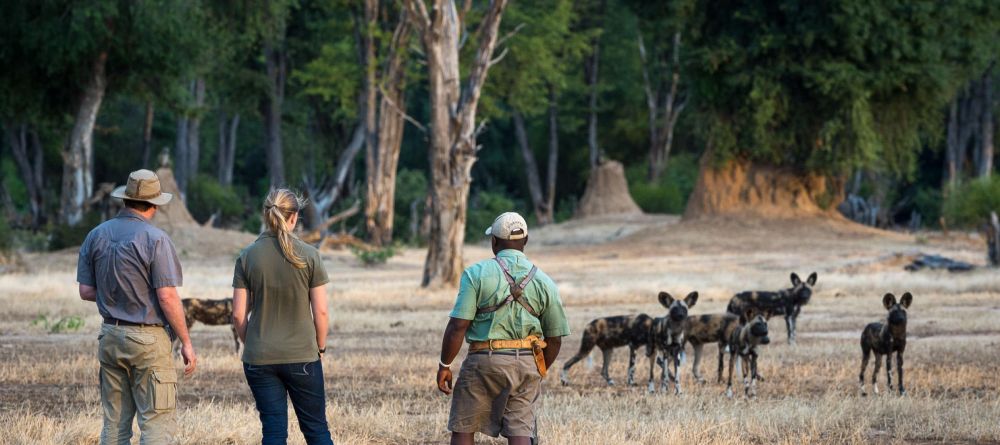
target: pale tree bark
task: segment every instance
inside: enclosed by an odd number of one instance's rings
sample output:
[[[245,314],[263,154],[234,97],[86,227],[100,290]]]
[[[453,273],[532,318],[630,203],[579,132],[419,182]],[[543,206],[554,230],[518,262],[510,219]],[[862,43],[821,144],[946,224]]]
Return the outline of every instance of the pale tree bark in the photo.
[[[322,184],[316,184],[305,178],[305,183],[309,196],[310,204],[307,208],[310,217],[306,218],[307,225],[306,229],[311,231],[320,229],[319,225],[328,218],[330,210],[338,201],[343,194],[355,157],[365,145],[366,133],[364,123],[360,121],[355,130],[351,140],[339,156],[333,175],[326,177]]]
[[[950,104],[948,117],[945,171],[945,182],[950,187],[954,187],[964,176],[975,177],[989,176],[993,171],[994,141],[992,70],[992,63],[981,77],[971,81],[959,92]]]
[[[284,29],[282,29],[281,36],[276,41],[266,40],[264,47],[264,53],[268,86],[267,94],[261,105],[261,110],[264,120],[266,145],[265,150],[269,177],[271,187],[280,187],[286,184],[285,176],[281,126],[282,122],[282,110],[287,72],[287,60],[284,46]]]
[[[491,0],[478,28],[478,44],[475,57],[469,66],[466,86],[460,85],[459,53],[461,40],[460,31],[464,27],[453,0],[434,0],[432,10],[429,14],[423,0],[407,0],[406,4],[420,33],[427,60],[429,88],[431,103],[431,144],[429,148],[429,157],[431,173],[430,194],[431,199],[428,250],[422,282],[423,286],[453,286],[457,284],[463,269],[463,255],[466,215],[472,167],[476,159],[477,143],[476,110],[497,40],[497,33],[503,12],[507,4],[507,0]]]
[[[981,132],[977,170],[978,177],[987,177],[991,175],[993,170],[994,146],[994,138],[993,91],[992,76],[993,64],[991,64],[982,77],[980,84],[980,90],[983,97],[983,104],[980,127]]]
[[[189,136],[188,138],[190,120],[182,114],[178,114],[176,123],[174,160],[173,169],[175,177],[182,200],[186,194],[188,180],[189,152]]]
[[[63,168],[61,194],[61,222],[74,226],[82,220],[84,205],[93,189],[93,129],[105,94],[107,83],[105,71],[107,60],[107,52],[102,52],[96,58],[91,68],[91,75],[81,95],[70,136],[63,151]]]
[[[585,77],[589,88],[588,117],[588,130],[587,137],[591,170],[594,170],[600,162],[601,158],[601,152],[598,144],[597,133],[598,120],[597,111],[598,86],[599,76],[600,42],[599,37],[595,37],[592,42],[592,52],[585,62]]]
[[[188,183],[196,179],[199,170],[200,152],[200,130],[206,93],[205,88],[205,81],[201,78],[197,78],[191,82],[190,89],[192,95],[194,108],[193,113],[189,120],[187,136],[187,163],[186,168]]]
[[[672,42],[671,61],[669,69],[669,87],[659,84],[654,88],[649,71],[649,61],[641,32],[638,37],[638,45],[642,66],[644,85],[647,100],[650,143],[648,158],[649,162],[647,178],[650,182],[657,182],[666,167],[673,144],[674,130],[676,123],[686,104],[686,100],[679,97],[683,94],[680,90],[679,56],[681,44],[681,35],[678,31],[673,34]]]
[[[141,165],[145,168],[150,168],[149,164],[151,153],[151,149],[152,130],[154,119],[154,104],[152,100],[146,102],[141,151]]]
[[[220,111],[219,122],[219,147],[217,159],[218,165],[217,177],[220,184],[224,186],[232,185],[238,129],[240,122],[240,114],[236,113],[230,117],[223,111]]]
[[[28,193],[32,229],[37,229],[44,223],[44,204],[43,149],[37,132],[29,128],[28,124],[5,124],[5,130],[14,160]]]
[[[549,90],[549,107],[548,111],[549,125],[549,155],[548,162],[546,195],[547,207],[549,211],[549,222],[554,222],[556,183],[558,167],[559,150],[558,127],[558,111],[557,98],[555,88],[550,85]]]
[[[366,0],[365,13],[366,31],[362,39],[364,59],[363,63],[366,68],[365,89],[366,111],[366,190],[365,209],[366,229],[373,244],[379,246],[391,244],[393,233],[395,183],[399,156],[405,123],[405,57],[412,26],[405,9],[401,9],[385,55],[381,70],[377,69],[379,44],[375,36],[379,17],[385,15],[385,10],[380,13],[378,0]]]

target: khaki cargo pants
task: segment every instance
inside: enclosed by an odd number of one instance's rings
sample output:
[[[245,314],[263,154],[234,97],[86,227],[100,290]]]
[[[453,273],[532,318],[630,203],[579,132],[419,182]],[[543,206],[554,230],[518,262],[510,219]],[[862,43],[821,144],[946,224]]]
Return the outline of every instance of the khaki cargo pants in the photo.
[[[494,437],[501,435],[505,437],[537,437],[536,410],[541,393],[541,378],[530,350],[521,350],[511,356],[511,352],[477,353],[469,354],[463,362],[453,393],[448,429],[453,432],[479,432]]]
[[[176,403],[177,374],[171,354],[171,342],[165,329],[160,327],[121,326],[103,324],[99,337],[100,389],[104,418],[100,444],[128,444],[133,433],[132,428],[133,417],[137,417],[141,433],[140,444],[164,444],[175,443],[172,434],[175,427],[174,412]]]

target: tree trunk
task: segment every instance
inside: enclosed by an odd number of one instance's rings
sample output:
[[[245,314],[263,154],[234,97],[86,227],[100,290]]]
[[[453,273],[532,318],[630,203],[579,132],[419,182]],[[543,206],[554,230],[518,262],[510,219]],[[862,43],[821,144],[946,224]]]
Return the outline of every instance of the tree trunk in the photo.
[[[559,152],[558,125],[558,109],[556,92],[554,87],[549,86],[549,108],[548,112],[549,122],[549,154],[547,170],[547,185],[546,196],[547,208],[549,212],[549,223],[554,221],[556,186]]]
[[[543,193],[537,163],[533,152],[528,141],[527,134],[523,117],[520,112],[515,110],[512,114],[512,119],[515,129],[515,136],[525,163],[525,174],[527,175],[529,190],[537,220],[539,225],[544,225],[551,222],[551,212],[547,205],[547,202]]]
[[[218,180],[221,185],[228,186],[232,185],[238,129],[240,121],[240,114],[236,113],[232,117],[227,119],[224,113],[220,118],[220,141],[218,161]]]
[[[182,199],[185,199],[189,175],[188,176],[189,156],[189,119],[180,113],[177,118],[177,126],[175,138],[174,172],[177,185]]]
[[[312,203],[311,207],[315,212],[309,220],[308,230],[316,230],[319,224],[326,219],[331,208],[341,197],[355,158],[365,144],[366,133],[364,123],[360,121],[349,143],[341,153],[332,176],[327,178],[321,186],[316,186],[306,183]]]
[[[268,93],[262,105],[262,112],[264,119],[266,146],[265,150],[270,184],[272,188],[280,187],[286,184],[285,178],[281,127],[282,121],[282,109],[285,90],[286,68],[287,61],[285,51],[282,46],[284,30],[278,42],[269,41],[265,43],[264,52],[266,63],[266,73],[268,81]]]
[[[192,117],[189,120],[187,138],[187,163],[186,168],[188,183],[196,179],[199,170],[200,152],[200,130],[204,103],[205,101],[205,82],[202,78],[198,78],[191,82],[191,92],[194,99],[194,109]]]
[[[664,97],[660,98],[661,88],[652,89],[647,72],[647,58],[641,35],[639,39],[639,48],[643,66],[644,81],[646,85],[647,105],[649,109],[650,143],[648,181],[652,183],[658,182],[667,165],[672,147],[675,125],[681,113],[686,105],[686,101],[679,99],[680,93],[679,56],[681,41],[681,36],[679,30],[673,34],[670,76],[670,84]],[[662,108],[662,118],[658,115]]]
[[[36,131],[30,130],[28,124],[6,124],[5,129],[12,154],[28,193],[32,229],[37,229],[43,224],[44,198],[43,157],[42,147]]]
[[[993,99],[992,70],[993,66],[992,63],[990,67],[984,74],[981,81],[981,91],[983,107],[981,117],[980,129],[981,135],[979,139],[980,143],[977,170],[978,177],[987,177],[991,175],[993,168],[994,146],[994,130]]]
[[[93,188],[93,131],[106,88],[105,70],[107,59],[107,52],[102,52],[94,62],[89,80],[81,95],[72,130],[63,153],[63,169],[61,195],[61,221],[73,227],[83,219],[83,207]]]
[[[651,183],[660,175],[660,166],[662,162],[660,158],[661,152],[659,144],[659,128],[657,124],[659,113],[659,90],[654,91],[649,73],[649,64],[642,33],[638,31],[637,36],[637,41],[642,69],[643,81],[643,85],[646,98],[647,110],[647,121],[649,137],[648,168],[647,177]]]
[[[844,183],[820,175],[800,173],[791,169],[777,167],[740,160],[731,160],[718,167],[709,148],[702,157],[698,180],[688,202],[684,216],[685,220],[724,215],[742,216],[746,215],[773,218],[809,216],[836,216],[836,207],[843,199]]]
[[[470,65],[467,85],[462,89],[459,62],[460,40],[459,30],[463,28],[453,0],[435,0],[431,15],[422,0],[407,0],[406,4],[420,29],[427,61],[431,112],[431,142],[429,153],[431,176],[430,193],[431,197],[429,243],[422,282],[423,286],[457,285],[463,269],[462,250],[464,243],[467,204],[472,170],[478,148],[476,143],[477,129],[475,122],[478,100],[490,66],[502,14],[507,4],[507,0],[492,0],[483,16],[478,29],[478,45],[475,58]]]
[[[143,128],[143,136],[141,149],[142,157],[141,164],[143,168],[149,168],[151,149],[152,129],[154,121],[154,104],[152,100],[146,102],[145,112],[145,116]]]
[[[599,37],[594,37],[592,45],[592,53],[585,64],[585,76],[589,88],[588,139],[589,155],[591,170],[594,170],[600,162],[601,153],[598,145],[597,134],[598,117],[597,114],[597,101],[598,91],[600,44]]]
[[[950,102],[949,108],[947,132],[945,171],[946,193],[957,185],[958,177],[959,136],[958,127],[958,106],[959,98],[957,97]]]

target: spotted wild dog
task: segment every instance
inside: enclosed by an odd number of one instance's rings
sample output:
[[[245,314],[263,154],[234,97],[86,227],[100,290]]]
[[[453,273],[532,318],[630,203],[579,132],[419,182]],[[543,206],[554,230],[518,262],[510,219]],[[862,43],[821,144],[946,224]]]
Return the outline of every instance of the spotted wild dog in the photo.
[[[770,343],[767,324],[770,314],[749,306],[739,320],[740,325],[732,331],[728,343],[730,358],[726,396],[733,397],[732,384],[734,366],[740,368],[744,383],[745,394],[751,398],[756,396],[756,383],[759,379],[757,360],[759,354],[757,348],[761,345],[766,345]]]
[[[871,382],[874,393],[878,394],[877,378],[883,355],[885,356],[886,366],[887,386],[888,390],[892,391],[892,354],[896,353],[896,364],[898,376],[898,387],[900,395],[905,395],[905,390],[903,382],[903,355],[906,345],[907,310],[912,303],[913,298],[911,292],[905,292],[898,302],[892,293],[888,293],[883,296],[883,305],[888,312],[885,320],[868,324],[863,331],[860,342],[862,353],[861,371],[859,375],[861,396],[865,396],[864,373],[868,363],[871,351],[875,353],[875,359]]]
[[[240,344],[235,328],[232,323],[232,298],[217,300],[188,298],[182,300],[185,316],[186,325],[189,330],[196,321],[208,325],[230,325],[233,335],[236,352],[239,352]],[[175,340],[175,347],[179,346],[179,342]]]
[[[700,373],[699,366],[704,345],[710,343],[718,343],[718,366],[717,379],[718,383],[723,383],[723,369],[725,348],[732,333],[739,325],[739,317],[732,314],[726,313],[724,314],[705,314],[688,317],[688,326],[685,334],[687,342],[693,346],[694,354],[692,372],[697,382],[704,384],[705,380]]]
[[[609,386],[614,385],[614,381],[609,375],[608,369],[614,347],[629,346],[629,362],[627,376],[627,384],[631,386],[634,382],[634,376],[636,349],[646,344],[648,340],[648,333],[653,319],[645,313],[633,316],[628,315],[600,318],[593,320],[588,324],[583,333],[579,352],[565,363],[561,375],[561,381],[564,386],[569,384],[568,370],[580,360],[588,356],[596,345],[603,353],[603,364],[601,374]]]
[[[659,292],[658,299],[660,304],[667,308],[667,316],[655,318],[649,332],[649,339],[647,345],[647,354],[650,363],[648,383],[648,389],[651,394],[656,388],[653,380],[654,368],[655,364],[659,363],[661,367],[661,388],[666,391],[668,375],[674,383],[675,394],[682,394],[679,369],[684,352],[685,333],[688,325],[688,309],[694,306],[698,298],[698,292],[694,291],[688,294],[683,300],[675,299],[667,292]],[[672,363],[674,372],[667,371]]]
[[[795,344],[797,319],[803,305],[808,303],[812,294],[812,289],[818,278],[816,272],[812,272],[804,283],[795,272],[791,274],[792,288],[775,291],[744,291],[733,296],[727,308],[727,312],[736,315],[743,314],[746,308],[753,307],[759,310],[768,312],[773,315],[784,315],[786,325],[789,344]]]

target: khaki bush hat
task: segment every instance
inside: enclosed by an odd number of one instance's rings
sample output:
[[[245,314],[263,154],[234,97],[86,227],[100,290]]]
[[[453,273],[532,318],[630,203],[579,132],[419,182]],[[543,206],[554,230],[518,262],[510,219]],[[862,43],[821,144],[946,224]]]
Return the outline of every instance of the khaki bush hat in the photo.
[[[130,173],[126,186],[121,186],[112,191],[111,196],[115,198],[137,201],[147,202],[157,206],[162,206],[170,202],[173,196],[171,193],[165,193],[161,191],[161,187],[159,179],[155,173],[149,170],[141,169]]]
[[[498,216],[490,227],[485,232],[486,235],[506,240],[519,240],[527,237],[527,224],[524,218],[519,214],[515,212],[507,212]],[[521,231],[518,233],[512,233],[517,231]]]

